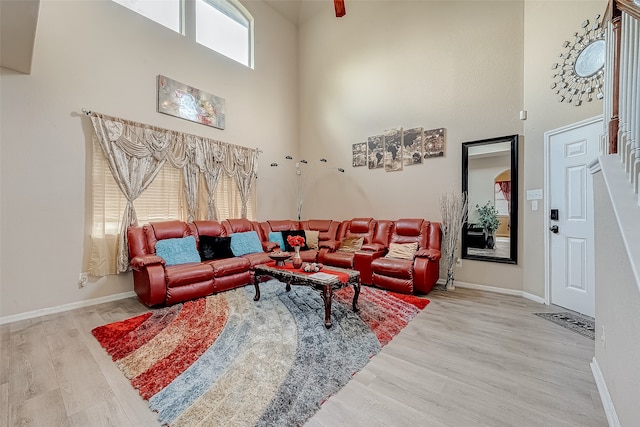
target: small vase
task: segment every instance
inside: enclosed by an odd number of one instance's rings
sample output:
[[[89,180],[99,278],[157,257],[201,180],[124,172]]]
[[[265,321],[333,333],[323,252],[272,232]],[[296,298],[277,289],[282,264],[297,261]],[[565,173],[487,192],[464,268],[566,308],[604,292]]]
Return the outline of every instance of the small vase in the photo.
[[[300,247],[298,246],[294,246],[295,252],[294,256],[293,254],[292,263],[294,268],[299,268],[301,267],[303,262],[299,252],[300,251]]]
[[[495,243],[494,237],[491,233],[487,238],[487,248],[490,249],[494,249]]]

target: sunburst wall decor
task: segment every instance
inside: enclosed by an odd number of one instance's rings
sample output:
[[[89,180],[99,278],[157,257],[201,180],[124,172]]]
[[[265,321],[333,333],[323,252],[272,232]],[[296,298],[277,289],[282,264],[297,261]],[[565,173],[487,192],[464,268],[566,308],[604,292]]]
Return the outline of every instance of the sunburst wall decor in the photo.
[[[560,61],[551,65],[554,72],[551,87],[558,96],[558,102],[566,102],[575,106],[581,106],[584,100],[590,102],[595,98],[600,100],[604,98],[603,89],[603,82],[606,44],[604,38],[604,32],[600,20],[600,15],[596,15],[593,25],[587,18],[582,24],[582,33],[574,32],[574,42],[566,41],[563,44],[565,51],[559,55]]]

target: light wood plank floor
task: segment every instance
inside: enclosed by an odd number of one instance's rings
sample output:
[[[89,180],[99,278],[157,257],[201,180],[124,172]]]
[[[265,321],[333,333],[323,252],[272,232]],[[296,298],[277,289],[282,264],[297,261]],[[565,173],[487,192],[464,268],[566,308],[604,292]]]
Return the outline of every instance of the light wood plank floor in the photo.
[[[435,291],[430,294],[431,304],[342,389],[327,401],[306,426],[564,426],[606,426],[607,422],[589,366],[594,354],[594,341],[531,314],[555,309],[522,298],[466,289]],[[0,426],[159,426],[156,418],[91,334],[92,327],[121,320],[148,310],[131,297],[123,300],[0,326]]]

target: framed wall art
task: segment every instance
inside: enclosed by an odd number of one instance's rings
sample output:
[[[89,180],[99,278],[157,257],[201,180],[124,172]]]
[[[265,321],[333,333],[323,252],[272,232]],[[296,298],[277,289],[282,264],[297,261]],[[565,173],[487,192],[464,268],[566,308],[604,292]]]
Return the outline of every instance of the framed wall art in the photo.
[[[403,162],[405,166],[420,164],[422,163],[423,137],[423,127],[416,127],[418,128],[407,129],[403,131]]]
[[[423,150],[425,159],[433,157],[443,157],[446,143],[445,136],[445,128],[439,128],[437,129],[425,130],[423,140]]]
[[[365,142],[360,143],[352,144],[352,166],[354,167],[365,166],[367,163],[367,143]]]
[[[368,165],[369,169],[373,169],[382,168],[384,165],[384,139],[383,135],[369,136],[367,141],[368,149],[367,155],[368,161]]]
[[[157,87],[158,91],[157,102],[157,112],[166,114],[202,124],[220,129],[225,129],[225,99],[206,92],[171,79],[162,75],[158,75],[157,80]]]
[[[403,166],[402,157],[402,128],[388,129],[384,133],[384,167],[387,172],[402,170]]]

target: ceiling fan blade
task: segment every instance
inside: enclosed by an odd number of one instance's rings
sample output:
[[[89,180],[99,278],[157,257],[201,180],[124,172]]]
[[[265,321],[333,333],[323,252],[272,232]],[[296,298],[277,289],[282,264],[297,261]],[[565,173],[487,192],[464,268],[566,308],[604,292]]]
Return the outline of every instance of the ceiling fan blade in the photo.
[[[345,15],[346,13],[345,7],[344,0],[334,0],[335,11],[336,13],[336,17],[341,17]]]

